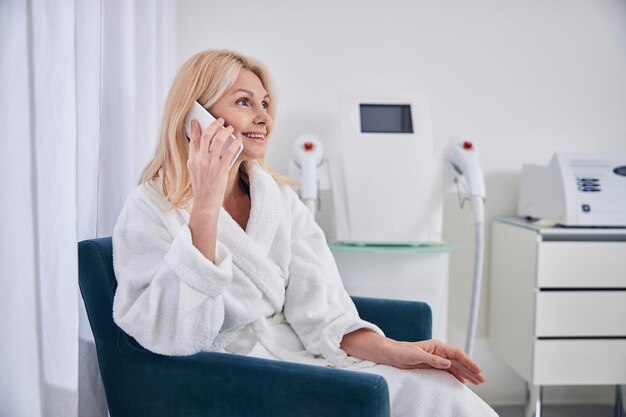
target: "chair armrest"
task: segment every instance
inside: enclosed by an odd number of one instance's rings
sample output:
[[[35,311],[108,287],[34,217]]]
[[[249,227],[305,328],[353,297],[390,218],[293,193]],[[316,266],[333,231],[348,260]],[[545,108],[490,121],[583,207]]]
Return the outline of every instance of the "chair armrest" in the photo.
[[[138,348],[130,354],[135,356],[132,361],[124,360],[124,366],[108,365],[107,370],[118,375],[108,375],[105,381],[121,381],[105,387],[111,417],[164,416],[265,416],[269,417],[290,416],[329,416],[389,417],[389,399],[387,382],[381,376],[367,373],[222,353],[200,353],[195,355],[176,357],[157,355]]]
[[[381,328],[386,336],[396,340],[405,341],[415,341],[426,340],[432,338],[432,313],[429,305],[423,302],[363,297],[351,297],[358,311],[361,318],[374,324]]]

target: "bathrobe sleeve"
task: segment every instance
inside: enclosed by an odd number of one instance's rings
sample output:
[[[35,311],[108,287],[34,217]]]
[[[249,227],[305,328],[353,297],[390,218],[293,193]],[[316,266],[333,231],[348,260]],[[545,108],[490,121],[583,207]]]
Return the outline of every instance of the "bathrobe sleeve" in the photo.
[[[141,187],[130,195],[118,219],[113,236],[113,261],[118,284],[114,299],[113,318],[118,325],[147,349],[157,353],[169,355],[187,355],[209,349],[224,322],[224,307],[222,293],[232,280],[232,269],[231,256],[218,241],[215,265],[206,258],[193,246],[190,229],[186,223],[180,226],[180,221],[173,221],[158,208],[145,188]],[[172,233],[172,223],[180,228],[176,233]],[[169,220],[169,229],[165,224]]]
[[[289,189],[287,193],[291,203],[292,223],[292,241],[291,246],[292,256],[289,268],[289,279],[286,291],[286,299],[284,309],[285,316],[302,342],[308,352],[321,356],[339,366],[349,366],[362,360],[347,355],[339,346],[344,335],[360,328],[368,328],[382,335],[382,331],[376,326],[359,318],[356,308],[343,286],[337,267],[322,230],[315,221],[308,208],[303,205],[295,193]]]

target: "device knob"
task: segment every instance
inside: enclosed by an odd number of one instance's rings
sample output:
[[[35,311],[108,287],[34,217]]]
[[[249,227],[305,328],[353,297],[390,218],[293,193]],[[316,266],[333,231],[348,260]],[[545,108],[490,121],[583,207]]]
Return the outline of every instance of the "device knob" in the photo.
[[[473,150],[473,143],[470,141],[464,141],[462,146],[464,150]]]
[[[312,142],[306,142],[303,144],[305,152],[306,151],[312,151],[314,148],[314,143]]]

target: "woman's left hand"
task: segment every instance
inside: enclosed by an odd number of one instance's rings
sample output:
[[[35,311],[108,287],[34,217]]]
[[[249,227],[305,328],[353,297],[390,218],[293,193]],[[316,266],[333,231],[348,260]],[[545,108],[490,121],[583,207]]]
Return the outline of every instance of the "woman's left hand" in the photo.
[[[460,349],[451,345],[446,344],[436,339],[431,339],[426,341],[414,342],[399,342],[393,341],[393,347],[389,350],[391,360],[389,364],[396,367],[404,369],[421,368],[431,368],[445,370],[457,378],[460,382],[465,383],[468,381],[476,385],[479,385],[485,382],[485,378],[481,375],[481,370],[477,364],[473,361]]]
[[[384,337],[368,329],[361,328],[343,336],[340,347],[350,355],[377,363],[388,365],[403,369],[428,368],[444,370],[456,377],[462,383],[470,382],[476,385],[484,383],[485,379],[481,374],[481,370],[478,365],[467,356],[461,349],[434,339],[416,342],[403,342]]]

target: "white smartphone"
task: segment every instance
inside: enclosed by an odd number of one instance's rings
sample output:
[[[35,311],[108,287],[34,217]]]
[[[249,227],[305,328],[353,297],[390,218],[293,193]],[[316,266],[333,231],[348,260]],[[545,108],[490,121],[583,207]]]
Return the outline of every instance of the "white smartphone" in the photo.
[[[215,119],[203,106],[196,101],[195,100],[184,121],[185,132],[189,140],[192,134],[191,123],[193,119],[197,120],[203,132]],[[219,155],[223,156],[226,150],[231,143],[237,139],[234,135],[231,134],[224,144]],[[238,149],[233,156],[230,162],[229,168],[231,168],[243,149],[243,144],[241,143]]]

